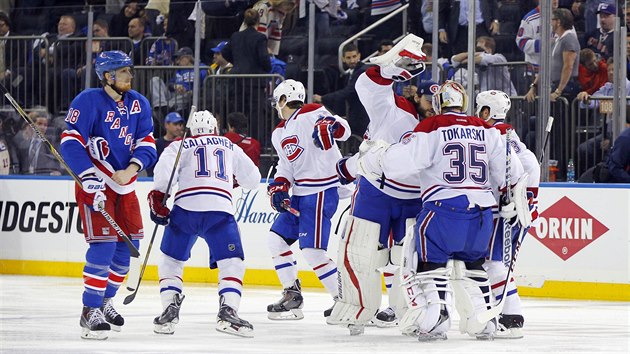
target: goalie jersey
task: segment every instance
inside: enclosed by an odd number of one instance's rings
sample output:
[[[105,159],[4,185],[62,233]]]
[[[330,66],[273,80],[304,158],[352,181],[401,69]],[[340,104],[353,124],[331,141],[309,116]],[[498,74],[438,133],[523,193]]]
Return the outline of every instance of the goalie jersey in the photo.
[[[336,171],[336,162],[343,156],[336,145],[324,152],[314,144],[312,136],[317,119],[334,116],[322,106],[318,104],[306,104],[285,121],[281,121],[272,134],[272,143],[279,156],[278,166],[274,179],[286,180],[292,187],[293,195],[301,196],[314,194],[327,189],[340,186]],[[351,133],[348,121],[338,116],[333,117],[341,125],[334,140],[344,141],[348,139]]]
[[[497,203],[492,189],[504,185],[506,166],[506,148],[500,130],[490,127],[481,119],[460,113],[449,112],[445,114],[427,118],[418,124],[414,134],[399,144],[392,145],[381,159],[381,166],[386,175],[395,179],[412,174],[419,176],[423,202],[442,200],[466,195],[470,203],[483,207],[492,207]],[[512,151],[511,166],[512,179],[517,180],[523,173],[523,167]]]
[[[221,211],[234,215],[234,209],[232,199],[233,184],[237,181],[244,189],[257,189],[261,176],[259,170],[239,146],[233,143],[226,137],[214,135],[200,135],[180,140],[176,140],[165,149],[154,169],[154,188],[162,192],[166,191],[168,183],[180,146],[183,145],[179,162],[173,178],[173,184],[178,184],[178,190],[174,196],[174,204],[188,211]]]
[[[393,80],[381,77],[379,66],[372,66],[357,79],[355,89],[370,119],[365,138],[371,140],[383,140],[388,143],[393,144],[398,143],[409,137],[418,123],[418,117],[415,107],[406,98],[393,94]],[[386,180],[372,176],[363,176],[374,186],[381,189],[387,195],[401,199],[415,199],[420,198],[421,189],[419,185],[417,176],[401,176],[394,178],[386,173]],[[406,162],[404,160],[401,167],[405,166]]]
[[[137,176],[133,177],[127,185],[119,185],[110,178],[115,171],[126,169],[131,162],[137,163],[142,171],[155,163],[157,156],[153,134],[153,124],[150,105],[147,99],[139,93],[133,90],[126,92],[121,100],[116,102],[101,88],[83,90],[72,102],[65,120],[67,128],[62,134],[60,150],[64,159],[73,172],[80,177],[87,173],[94,172],[101,177],[109,187],[119,194],[126,194],[134,191]],[[100,137],[105,138],[97,146],[93,146],[93,151],[97,151],[96,156],[88,152],[90,141],[92,137]]]

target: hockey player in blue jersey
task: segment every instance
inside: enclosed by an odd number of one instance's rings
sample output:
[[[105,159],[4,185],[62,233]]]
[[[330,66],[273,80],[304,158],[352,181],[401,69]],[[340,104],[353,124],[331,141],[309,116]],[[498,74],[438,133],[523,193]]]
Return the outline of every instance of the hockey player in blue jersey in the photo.
[[[125,320],[113,307],[112,300],[129,270],[130,251],[99,211],[102,207],[112,216],[137,248],[144,234],[140,209],[135,192],[135,181],[139,172],[153,165],[157,159],[149,101],[139,93],[131,89],[132,71],[132,60],[121,51],[108,51],[100,53],[95,62],[95,71],[104,87],[83,90],[72,102],[65,120],[68,128],[62,133],[61,153],[70,168],[82,180],[82,186],[76,186],[75,195],[83,225],[85,239],[89,246],[86,255],[86,264],[83,271],[84,286],[83,299],[83,309],[80,321],[83,339],[106,339],[110,328],[119,332]]]

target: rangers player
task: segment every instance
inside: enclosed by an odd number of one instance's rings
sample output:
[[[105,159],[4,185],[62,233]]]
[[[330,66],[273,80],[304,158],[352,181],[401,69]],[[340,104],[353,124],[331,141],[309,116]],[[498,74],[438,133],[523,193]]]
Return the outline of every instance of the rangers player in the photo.
[[[304,257],[333,298],[337,298],[337,265],[326,255],[332,219],[340,199],[336,188],[341,185],[335,172],[335,162],[341,158],[341,154],[335,142],[347,140],[351,133],[347,121],[340,117],[334,116],[319,104],[304,104],[305,90],[303,84],[294,80],[286,80],[276,87],[273,93],[274,105],[281,121],[272,134],[272,142],[279,156],[278,166],[273,183],[269,184],[268,189],[272,208],[281,213],[270,229],[268,244],[279,279],[284,288],[283,297],[277,302],[267,307],[268,317],[275,320],[303,318],[303,300],[300,282],[297,278],[297,267],[290,246],[297,241]],[[299,217],[286,211],[292,208],[299,210]],[[291,188],[292,196],[288,195]]]
[[[209,111],[194,112],[189,124],[192,136],[183,140],[177,140],[166,148],[155,167],[154,188],[148,195],[152,221],[166,226],[161,245],[162,254],[158,266],[163,313],[154,319],[154,332],[164,334],[173,334],[175,325],[179,320],[179,310],[184,298],[182,277],[184,264],[190,257],[192,248],[198,236],[204,239],[219,270],[219,281],[218,288],[220,308],[217,317],[216,331],[246,337],[253,337],[253,325],[237,316],[237,312],[241,301],[242,281],[245,270],[243,250],[239,230],[233,214],[232,191],[235,180],[246,189],[257,189],[261,176],[259,170],[241,148],[225,137],[217,135],[217,120]],[[174,206],[172,211],[162,204],[171,173],[175,167],[173,181],[179,186],[174,198]],[[179,146],[183,144],[179,164],[175,166]]]
[[[71,169],[82,181],[82,188],[77,185],[75,194],[84,228],[84,236],[89,245],[86,255],[86,264],[83,271],[84,286],[83,307],[80,324],[83,329],[82,339],[107,339],[109,329],[120,331],[125,319],[113,308],[112,300],[129,270],[130,251],[98,210],[102,207],[115,219],[137,248],[143,235],[143,227],[139,204],[135,192],[137,173],[153,165],[157,157],[154,138],[150,104],[145,97],[131,89],[132,71],[132,60],[121,51],[106,51],[98,55],[95,62],[95,71],[104,87],[84,90],[72,101],[66,119],[67,129],[62,133],[61,153]]]

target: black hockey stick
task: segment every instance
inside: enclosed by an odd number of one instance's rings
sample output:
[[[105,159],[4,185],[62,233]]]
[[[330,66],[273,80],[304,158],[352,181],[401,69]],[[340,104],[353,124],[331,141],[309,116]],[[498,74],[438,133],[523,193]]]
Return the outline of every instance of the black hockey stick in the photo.
[[[52,144],[39,130],[35,123],[26,113],[8,91],[4,85],[0,84],[0,90],[21,117],[30,125],[33,130],[42,141],[47,144],[52,154],[81,188],[82,186],[81,179],[71,170],[61,155],[57,151]],[[98,211],[99,211],[110,225],[123,240],[129,249],[131,257],[139,257],[139,251],[133,244],[131,240],[124,232],[109,213],[105,209],[103,205]]]
[[[123,304],[126,305],[132,302],[135,298],[139,289],[147,264],[152,248],[159,225],[160,224],[155,224],[153,231],[143,263],[140,270],[140,274],[135,288],[127,287],[127,289],[133,292],[124,298]],[[182,138],[182,142],[179,147],[166,189],[164,196],[162,200],[162,205],[165,205],[169,197],[169,193],[174,176],[176,171],[183,147],[183,142],[187,137],[190,124],[193,115],[196,111],[196,107],[192,105],[188,120],[187,126]]]

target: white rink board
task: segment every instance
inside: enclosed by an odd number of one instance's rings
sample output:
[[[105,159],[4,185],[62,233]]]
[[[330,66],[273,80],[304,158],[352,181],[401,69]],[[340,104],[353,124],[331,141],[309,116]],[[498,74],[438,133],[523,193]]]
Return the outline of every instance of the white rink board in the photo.
[[[541,218],[537,236],[528,235],[520,253],[517,272],[529,276],[540,276],[547,280],[630,284],[630,217],[630,186],[559,184],[547,184],[541,187],[539,203]],[[84,262],[84,253],[87,247],[82,235],[77,231],[78,211],[74,206],[73,182],[67,179],[29,179],[2,177],[0,183],[0,260],[31,260],[65,262]],[[236,206],[236,217],[241,229],[245,251],[247,268],[272,270],[273,266],[267,247],[267,236],[269,228],[277,214],[270,208],[265,184],[261,183],[259,190],[244,194],[240,188],[233,193]],[[144,216],[145,240],[141,242],[141,254],[146,250],[154,225],[150,218],[145,198],[152,187],[151,180],[138,181],[137,192]],[[190,267],[208,267],[208,251],[204,242],[200,241],[194,247],[191,260],[186,264]],[[568,252],[556,254],[538,240],[553,240],[556,246]],[[336,258],[338,236],[332,234],[329,246],[329,256]],[[339,205],[333,224],[333,232],[341,213],[349,203],[349,199],[343,199]],[[295,252],[300,270],[310,270],[299,252]],[[159,245],[163,229],[159,227],[153,250]],[[152,252],[149,263],[154,266],[158,252]],[[566,223],[570,219],[577,219],[580,226],[575,230],[575,223]],[[598,222],[600,230],[608,229],[600,234],[594,231]]]

